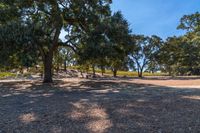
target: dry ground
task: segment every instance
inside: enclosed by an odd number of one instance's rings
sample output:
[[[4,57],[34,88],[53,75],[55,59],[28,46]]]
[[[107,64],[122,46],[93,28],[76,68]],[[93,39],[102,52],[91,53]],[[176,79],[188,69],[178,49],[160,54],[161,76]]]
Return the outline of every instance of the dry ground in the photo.
[[[77,78],[66,78],[66,79],[58,81],[50,85],[46,84],[44,85],[38,81],[0,81],[0,133],[36,133],[40,132],[49,133],[130,133],[200,133],[200,79],[163,79],[151,78],[140,80],[142,79],[94,79],[89,80]]]

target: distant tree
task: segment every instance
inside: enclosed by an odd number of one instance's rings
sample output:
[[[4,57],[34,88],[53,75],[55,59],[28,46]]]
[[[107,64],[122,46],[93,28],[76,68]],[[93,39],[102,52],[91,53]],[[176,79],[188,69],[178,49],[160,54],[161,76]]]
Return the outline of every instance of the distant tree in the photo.
[[[130,43],[131,39],[130,35],[131,31],[129,28],[129,25],[127,21],[123,16],[121,12],[115,12],[111,18],[110,27],[107,35],[109,39],[109,43],[108,50],[109,48],[109,53],[107,58],[110,66],[113,73],[113,76],[116,77],[117,75],[117,71],[125,67],[124,66],[124,65],[127,60],[126,61],[130,48]]]
[[[99,25],[97,25],[95,29],[89,32],[87,37],[82,38],[81,43],[78,48],[79,49],[77,55],[78,53],[78,60],[79,64],[84,65],[84,64],[86,65],[90,64],[90,67],[92,67],[93,73],[94,78],[95,76],[95,67],[99,66],[97,65],[104,66],[106,65],[106,58],[108,50],[107,49],[106,38],[104,34],[105,34],[106,26],[105,28],[104,22],[100,22]]]
[[[134,41],[135,39],[135,45],[133,45],[132,51],[130,53],[130,58],[135,64],[136,68],[138,72],[138,77],[142,77],[144,69],[148,69],[148,65],[153,64],[154,66],[152,67],[155,67],[156,63],[156,56],[159,50],[160,46],[162,42],[161,38],[157,37],[158,36],[146,37],[142,35],[134,35],[133,38]],[[150,65],[149,67],[151,67]]]
[[[149,61],[147,65],[147,69],[148,71],[153,73],[159,70],[160,70],[159,61],[158,55],[160,51],[160,49],[164,42],[163,41],[161,38],[155,35],[153,35],[152,37],[151,35],[149,42],[151,46],[152,55],[150,57]]]
[[[194,43],[192,38],[193,38],[192,34],[188,34],[181,37],[168,37],[164,44],[161,48],[158,56],[159,62],[159,63],[162,67],[162,70],[169,73],[169,75],[196,75],[200,73],[199,69],[200,61],[199,62],[200,58],[199,49],[200,48],[198,43]]]
[[[178,29],[182,29],[187,31],[186,36],[185,34],[182,38],[182,45],[181,45],[183,50],[182,55],[181,63],[180,63],[184,68],[180,69],[183,71],[180,73],[187,73],[185,72],[192,74],[200,74],[200,61],[199,63],[200,57],[199,51],[200,49],[200,13],[198,12],[195,13],[190,15],[184,15],[181,19],[180,24],[178,27]]]
[[[186,15],[185,15],[181,18],[180,23],[180,25],[176,28],[186,30],[188,32],[199,32],[200,30],[200,13],[198,12],[194,13],[196,14]]]
[[[64,60],[63,61],[64,71],[68,70],[67,69],[67,66],[73,65],[73,62],[75,58],[75,53],[71,48],[67,47],[61,47],[60,52]]]
[[[82,38],[81,43],[82,44],[78,47],[79,49],[79,53],[78,59],[80,64],[89,64],[92,68],[93,72],[93,76],[95,76],[95,68],[99,66],[102,71],[102,76],[106,68],[110,68],[112,69],[114,78],[117,74],[117,71],[122,68],[124,68],[124,64],[128,53],[128,49],[130,37],[130,33],[129,26],[128,22],[126,21],[121,13],[122,12],[115,12],[110,18],[109,16],[105,18],[96,26],[95,30],[91,31],[86,38]]]
[[[176,37],[169,37],[171,38],[167,38],[166,42],[164,44],[161,48],[159,52],[158,59],[159,57],[159,63],[164,71],[167,72],[169,72],[169,75],[173,75],[175,74],[177,69],[178,61],[180,57],[181,43],[182,45],[181,39]]]

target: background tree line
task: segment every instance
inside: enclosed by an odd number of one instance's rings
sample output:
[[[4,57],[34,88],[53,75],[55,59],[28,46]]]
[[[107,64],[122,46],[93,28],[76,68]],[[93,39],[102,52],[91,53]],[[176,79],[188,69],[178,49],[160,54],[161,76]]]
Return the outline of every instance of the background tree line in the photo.
[[[108,69],[113,72],[113,76],[117,76],[117,72],[120,70],[129,71],[137,71],[139,77],[143,77],[143,72],[146,71],[153,73],[159,71],[167,73],[170,75],[200,75],[200,44],[200,15],[198,12],[191,15],[185,15],[181,20],[178,29],[186,30],[186,34],[179,37],[170,37],[164,40],[155,35],[150,36],[138,35],[133,34],[133,31],[130,29],[128,21],[124,18],[121,12],[112,13],[110,9],[111,0],[97,0],[93,1],[87,0],[78,1],[66,0],[46,0],[38,1],[34,0],[30,1],[22,0],[18,1],[14,0],[4,0],[0,2],[0,57],[1,55],[0,64],[1,70],[10,70],[14,68],[26,68],[33,67],[39,64],[43,66],[44,82],[52,82],[52,78],[54,70],[58,72],[61,69],[66,70],[67,65],[75,65],[87,71],[91,68],[95,77],[95,69],[100,69],[102,74]],[[64,38],[60,38],[61,34],[65,36]]]

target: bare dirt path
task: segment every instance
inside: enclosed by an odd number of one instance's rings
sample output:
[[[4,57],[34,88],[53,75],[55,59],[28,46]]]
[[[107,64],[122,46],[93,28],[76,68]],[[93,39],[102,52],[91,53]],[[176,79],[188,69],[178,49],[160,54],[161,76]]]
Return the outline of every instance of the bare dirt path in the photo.
[[[130,81],[133,83],[148,84],[160,86],[173,87],[186,87],[193,88],[191,87],[200,88],[200,79],[164,79],[166,80],[160,79],[161,80],[157,79],[150,79],[146,78],[148,79],[142,79],[144,80],[138,79]]]
[[[122,133],[120,132],[129,133],[147,133],[196,133],[200,132],[200,88],[198,87],[200,84],[200,79],[190,79],[192,80],[178,79],[174,80],[168,79],[142,79],[101,79],[89,80],[77,78],[65,78],[67,79],[57,81],[52,85],[43,84],[39,81],[0,81],[0,133],[10,133],[14,132],[25,133],[29,132],[32,133],[44,132],[53,133],[63,133],[67,132],[72,133]]]

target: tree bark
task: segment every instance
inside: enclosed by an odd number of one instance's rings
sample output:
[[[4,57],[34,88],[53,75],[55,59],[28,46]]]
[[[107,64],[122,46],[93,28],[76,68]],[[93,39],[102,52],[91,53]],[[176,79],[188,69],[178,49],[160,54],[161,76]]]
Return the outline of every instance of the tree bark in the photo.
[[[103,66],[101,66],[101,73],[103,77],[104,75],[105,70]]]
[[[138,77],[141,78],[143,77],[143,73],[144,72],[140,71]]]
[[[92,69],[93,73],[93,77],[96,77],[95,66],[93,64]]]
[[[117,69],[114,69],[113,72],[113,77],[117,77]]]
[[[140,75],[140,69],[138,67],[137,71],[138,73],[138,78]]]
[[[143,69],[139,69],[138,67],[138,77],[141,78],[143,77]]]
[[[66,73],[67,69],[67,64],[65,59],[64,64],[64,70]]]
[[[52,83],[53,82],[52,77],[52,64],[53,56],[53,52],[49,52],[51,53],[46,54],[43,63],[44,61],[44,78],[43,83]]]

